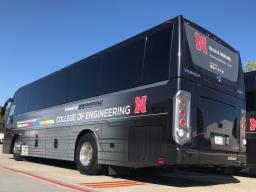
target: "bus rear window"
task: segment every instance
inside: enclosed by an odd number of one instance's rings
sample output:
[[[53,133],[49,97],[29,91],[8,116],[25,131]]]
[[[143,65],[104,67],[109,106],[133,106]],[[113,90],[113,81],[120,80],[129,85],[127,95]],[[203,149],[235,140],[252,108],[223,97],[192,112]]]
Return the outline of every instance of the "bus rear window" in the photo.
[[[190,25],[185,23],[185,30],[192,58],[193,63],[205,71],[209,72],[216,75],[216,76],[220,76],[232,82],[236,82],[238,77],[239,61],[239,55],[225,47],[211,38],[207,36]]]

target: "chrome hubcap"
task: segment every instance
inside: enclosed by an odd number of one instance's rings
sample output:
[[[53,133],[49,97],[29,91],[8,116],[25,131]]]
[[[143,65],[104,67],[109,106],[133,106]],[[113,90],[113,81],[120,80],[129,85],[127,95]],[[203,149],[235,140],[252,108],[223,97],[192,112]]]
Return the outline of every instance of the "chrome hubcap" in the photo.
[[[92,146],[89,142],[85,142],[82,146],[80,152],[80,156],[79,156],[81,164],[84,166],[88,166],[92,160],[92,156],[93,152]]]
[[[21,142],[17,141],[16,140],[14,146],[13,150],[14,154],[15,154],[19,153],[21,146]]]

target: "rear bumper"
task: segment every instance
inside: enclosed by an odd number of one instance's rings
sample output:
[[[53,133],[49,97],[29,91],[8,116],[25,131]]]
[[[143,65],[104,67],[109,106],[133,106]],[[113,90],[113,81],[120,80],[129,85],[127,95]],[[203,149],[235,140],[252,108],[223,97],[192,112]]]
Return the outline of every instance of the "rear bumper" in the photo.
[[[177,162],[178,164],[189,165],[206,165],[223,166],[221,167],[229,166],[242,167],[246,166],[246,156],[247,155],[243,154],[228,152],[219,152],[195,150],[187,149],[177,149]]]

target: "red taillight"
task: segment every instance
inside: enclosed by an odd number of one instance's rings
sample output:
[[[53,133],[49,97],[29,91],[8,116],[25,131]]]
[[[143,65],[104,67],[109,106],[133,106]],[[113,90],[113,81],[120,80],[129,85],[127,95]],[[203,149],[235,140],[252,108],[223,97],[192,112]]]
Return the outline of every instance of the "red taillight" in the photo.
[[[186,114],[185,110],[183,109],[182,108],[179,112],[181,116],[185,116]]]
[[[246,128],[246,117],[245,119],[244,114],[242,114],[241,123],[241,129],[242,127],[241,132],[241,136],[244,137],[245,137],[246,133],[245,134]]]
[[[181,145],[182,145],[190,141],[191,139],[190,132],[191,134],[190,119],[190,115],[191,97],[191,93],[183,90],[181,90],[177,92],[174,97],[174,113],[173,120],[174,118],[173,125],[173,137],[176,142]]]
[[[179,102],[179,106],[181,107],[185,107],[185,101],[181,100]]]
[[[180,107],[179,113],[180,117],[184,117],[180,119],[180,126],[183,127],[186,125],[186,120],[184,118],[186,115],[185,109],[184,108],[186,104],[184,100],[180,100],[179,103],[179,109]]]
[[[245,140],[246,134],[246,111],[243,109],[241,109],[241,116],[240,129],[241,137],[241,141],[240,141],[243,147],[245,147],[246,143],[246,138]]]
[[[159,157],[158,162],[159,165],[164,165],[164,158],[163,157]]]
[[[245,131],[242,131],[241,134],[242,138],[243,137],[247,136],[245,135]]]
[[[184,119],[180,119],[180,124],[183,128],[186,124],[186,120]]]

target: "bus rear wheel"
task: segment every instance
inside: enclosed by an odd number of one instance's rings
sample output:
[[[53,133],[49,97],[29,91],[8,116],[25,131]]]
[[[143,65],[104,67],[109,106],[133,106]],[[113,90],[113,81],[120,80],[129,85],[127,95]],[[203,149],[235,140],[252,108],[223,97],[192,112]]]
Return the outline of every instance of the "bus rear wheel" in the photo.
[[[101,165],[98,164],[98,152],[96,140],[94,135],[90,133],[84,135],[79,139],[76,150],[75,161],[77,168],[81,174],[92,175],[99,174],[101,170]]]
[[[17,161],[21,161],[23,160],[23,156],[21,154],[21,147],[22,143],[19,137],[18,136],[15,140],[13,147],[13,158]]]

